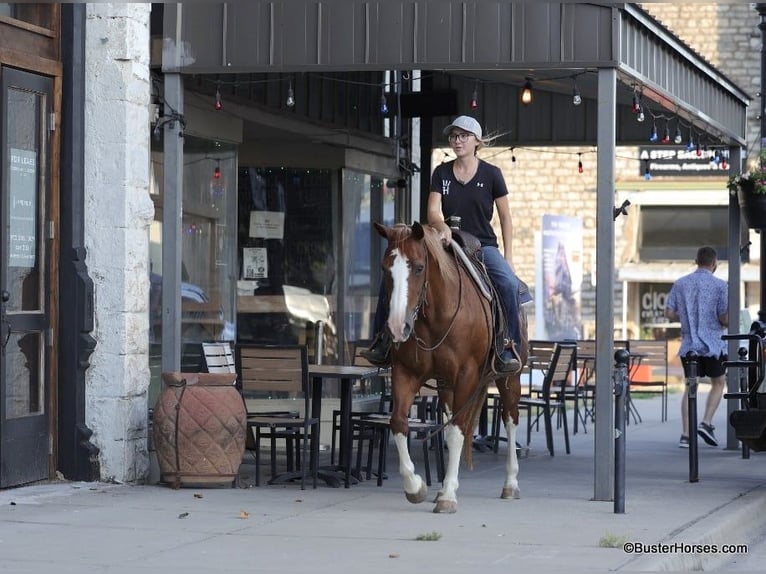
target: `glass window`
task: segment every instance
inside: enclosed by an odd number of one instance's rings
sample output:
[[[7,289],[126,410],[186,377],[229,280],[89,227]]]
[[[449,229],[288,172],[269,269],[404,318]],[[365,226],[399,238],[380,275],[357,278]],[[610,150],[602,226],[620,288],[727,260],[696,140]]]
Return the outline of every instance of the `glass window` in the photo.
[[[236,258],[234,254],[236,213],[236,177],[237,171],[236,148],[233,144],[187,136],[184,140],[183,208],[181,246],[182,265],[181,290],[182,316],[181,332],[182,336],[181,371],[198,371],[204,368],[200,342],[212,340],[234,341],[236,337],[234,313],[235,301]],[[155,204],[155,217],[150,227],[150,361],[154,390],[159,389],[161,367],[162,289],[163,153],[157,149],[152,151],[152,179],[150,192]]]
[[[307,344],[311,361],[333,362],[338,358],[335,316],[337,311],[335,233],[332,194],[332,171],[324,169],[269,168],[243,167],[239,169],[238,244],[238,277],[237,329],[240,340],[266,343]]]

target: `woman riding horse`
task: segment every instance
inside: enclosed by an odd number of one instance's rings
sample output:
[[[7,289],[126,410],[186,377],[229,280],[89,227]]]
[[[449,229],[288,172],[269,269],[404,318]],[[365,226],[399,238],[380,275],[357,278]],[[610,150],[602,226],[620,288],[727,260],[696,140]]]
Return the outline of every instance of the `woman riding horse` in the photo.
[[[451,513],[457,511],[458,470],[462,451],[470,465],[473,431],[485,401],[488,386],[497,374],[491,363],[493,355],[493,316],[490,302],[457,258],[443,247],[441,235],[433,228],[415,223],[411,226],[400,225],[390,228],[376,223],[375,228],[388,242],[383,261],[385,280],[384,292],[390,308],[387,324],[393,343],[391,354],[391,373],[393,406],[390,425],[398,451],[406,498],[412,503],[422,502],[427,496],[427,484],[416,472],[407,447],[408,419],[413,401],[420,388],[431,378],[439,382],[439,394],[448,417],[444,430],[448,452],[448,462],[443,484],[438,496],[434,512]],[[508,438],[506,477],[501,496],[518,498],[518,465],[515,446],[515,431],[518,424],[518,402],[520,394],[520,375],[519,371],[497,383],[502,402],[502,415]],[[526,336],[520,344],[521,360],[526,361]],[[522,310],[515,320],[521,322],[521,331],[526,332],[526,324]]]

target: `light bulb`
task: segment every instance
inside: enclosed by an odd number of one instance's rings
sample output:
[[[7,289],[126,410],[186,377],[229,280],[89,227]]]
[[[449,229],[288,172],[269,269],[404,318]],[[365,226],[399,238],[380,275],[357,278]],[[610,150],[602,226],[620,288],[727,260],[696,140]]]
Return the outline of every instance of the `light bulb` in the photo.
[[[653,125],[653,126],[650,133],[649,140],[651,142],[656,142],[658,139],[658,135],[656,125]]]
[[[473,110],[477,109],[479,104],[478,103],[478,89],[476,86],[473,91],[472,96],[470,103],[470,108]],[[477,84],[478,86],[478,81]]]
[[[521,101],[525,106],[531,103],[533,99],[532,88],[531,81],[527,80],[523,88],[521,95]]]
[[[381,114],[386,115],[389,113],[389,110],[386,99],[385,94],[381,94],[380,106],[380,110]]]
[[[670,142],[670,139],[669,130],[666,125],[661,142],[662,143],[666,144]]]
[[[578,173],[582,174],[584,171],[582,161],[578,161]]]
[[[682,141],[682,136],[681,132],[680,127],[677,127],[675,134],[674,141],[675,144],[681,144],[683,140]]]
[[[641,110],[640,100],[638,95],[637,92],[634,92],[632,102],[632,111],[635,113],[639,113]]]
[[[286,103],[287,107],[288,107],[292,108],[295,104],[294,93],[292,85],[292,83],[290,82],[287,93]]]
[[[573,105],[577,106],[581,105],[582,101],[582,98],[579,89],[575,86],[573,93],[573,100],[572,98]]]
[[[640,109],[637,116],[637,121],[640,122],[644,122],[645,118],[645,116],[643,110],[644,109]]]
[[[216,110],[220,110],[223,108],[221,99],[221,95],[219,90],[217,87],[215,95],[215,100],[214,109]]]
[[[216,166],[213,173],[213,178],[216,179],[216,180],[221,178],[221,170],[219,166]]]

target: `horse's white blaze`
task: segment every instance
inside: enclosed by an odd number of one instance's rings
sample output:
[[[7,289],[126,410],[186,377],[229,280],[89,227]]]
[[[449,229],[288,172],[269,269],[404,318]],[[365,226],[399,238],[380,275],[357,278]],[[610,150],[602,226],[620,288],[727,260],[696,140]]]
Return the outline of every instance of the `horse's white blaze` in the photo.
[[[519,467],[516,450],[516,433],[517,425],[513,424],[513,420],[509,418],[506,428],[508,449],[506,461],[506,476],[505,487],[515,491],[519,489],[518,482],[518,477]]]
[[[388,325],[395,342],[401,342],[406,340],[405,334],[405,325],[408,289],[408,278],[409,272],[408,259],[398,249],[394,249],[391,253],[393,257],[393,262],[390,269],[393,281],[393,286],[390,301],[390,305]]]
[[[457,502],[456,493],[459,486],[458,477],[458,473],[460,461],[464,440],[464,436],[460,428],[452,424],[447,424],[444,430],[446,443],[448,448],[448,461],[442,488],[440,492],[439,498],[445,500]]]
[[[414,464],[411,459],[407,446],[407,438],[401,433],[394,434],[394,441],[398,451],[399,457],[399,472],[403,479],[403,487],[405,492],[409,494],[417,494],[423,486],[423,479],[414,472]]]

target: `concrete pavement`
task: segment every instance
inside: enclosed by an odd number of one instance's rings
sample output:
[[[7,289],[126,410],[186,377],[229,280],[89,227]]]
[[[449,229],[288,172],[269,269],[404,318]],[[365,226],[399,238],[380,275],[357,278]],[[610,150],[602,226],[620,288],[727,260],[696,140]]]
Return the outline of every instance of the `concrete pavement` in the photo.
[[[710,569],[730,563],[738,554],[721,554],[722,544],[750,544],[766,527],[766,452],[743,461],[740,452],[710,447],[700,441],[699,483],[688,483],[688,452],[677,447],[679,393],[670,398],[670,422],[660,423],[658,398],[637,401],[645,422],[627,427],[626,514],[614,514],[612,501],[593,501],[593,427],[572,437],[572,454],[564,455],[562,430],[555,431],[556,457],[547,455],[543,432],[534,433],[529,457],[520,461],[521,500],[500,500],[506,446],[498,454],[474,452],[474,470],[461,468],[458,514],[432,515],[432,504],[410,505],[403,496],[394,449],[390,452],[389,477],[381,488],[370,480],[343,490],[323,486],[302,491],[295,485],[252,488],[187,488],[175,490],[159,485],[136,486],[61,482],[31,486],[0,492],[0,572],[166,573],[239,572],[337,572],[397,570],[397,574],[435,569],[447,573],[567,570],[612,571]],[[667,553],[629,554],[623,549],[624,543],[668,544]],[[687,552],[696,544],[718,544],[719,554]],[[725,430],[725,407],[723,403],[715,421],[722,444]],[[242,465],[246,485],[252,474],[252,465]],[[419,448],[412,451],[420,472]]]

